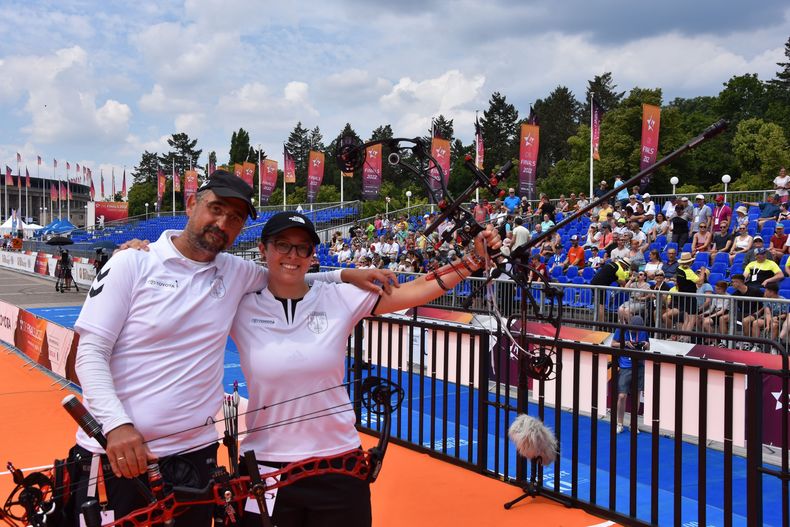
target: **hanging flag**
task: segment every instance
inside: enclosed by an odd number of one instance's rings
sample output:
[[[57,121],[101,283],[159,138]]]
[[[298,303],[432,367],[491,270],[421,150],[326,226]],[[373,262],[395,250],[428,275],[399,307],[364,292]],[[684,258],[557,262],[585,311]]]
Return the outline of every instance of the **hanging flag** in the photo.
[[[17,180],[17,187],[21,189],[23,185],[22,183],[21,168],[18,169]]]
[[[78,177],[79,176],[80,168],[80,166],[77,162],[75,165],[75,173]]]
[[[27,166],[26,169],[26,187],[29,188],[31,187],[31,183],[30,176]]]
[[[6,170],[5,183],[6,186],[13,186],[13,181],[11,168],[8,166],[6,166]]]
[[[37,156],[37,164],[40,165],[42,164],[42,160],[41,156]]]
[[[57,168],[57,159],[53,159],[53,168]]]
[[[22,162],[22,158],[20,153],[17,152],[16,155],[17,159],[17,163],[21,163]]]
[[[262,175],[259,179],[261,202],[261,206],[268,203],[272,193],[277,184],[278,172],[278,164],[276,160],[264,159],[261,164],[260,171]]]
[[[375,144],[365,149],[365,161],[362,171],[362,197],[366,200],[374,200],[378,198],[382,180],[382,144]]]
[[[599,148],[600,142],[600,128],[603,112],[602,108],[598,104],[593,97],[591,108],[592,116],[591,120],[592,126],[591,138],[592,142],[593,159],[600,160]]]
[[[242,166],[243,169],[242,178],[250,187],[253,187],[255,168],[256,164],[252,162],[244,162]]]
[[[527,196],[528,200],[534,200],[536,187],[536,171],[539,148],[539,126],[532,124],[521,124],[519,160],[519,196]]]
[[[100,194],[102,198],[105,196],[104,180],[103,175],[103,171],[104,170],[100,171]]]
[[[531,104],[530,108],[527,121],[527,124],[536,125],[538,125],[538,118],[536,113]]]
[[[166,187],[166,177],[164,171],[160,168],[157,172],[157,181],[158,179],[157,188],[157,210],[160,210],[162,202]]]
[[[67,184],[67,190],[68,200],[72,200],[73,198],[72,191],[69,184],[68,186]]]
[[[660,107],[643,103],[643,114],[642,131],[640,155],[640,171],[654,164],[657,158],[660,123]],[[651,175],[646,175],[640,182],[640,191],[643,192],[647,189]]]
[[[174,167],[173,170],[173,188],[175,192],[181,192],[180,175],[178,169]]]
[[[314,202],[322,182],[324,174],[324,153],[310,150],[308,160],[307,189],[307,198],[310,203]]]
[[[55,201],[57,201],[58,197],[57,190],[56,190],[54,182],[50,182],[50,200],[54,202]]]
[[[92,180],[92,178],[90,178],[90,190],[89,190],[91,201],[95,200],[95,189],[94,184]]]
[[[116,190],[116,184],[114,176],[114,166],[111,171],[111,191],[112,189],[111,197],[113,201],[115,200]]]
[[[216,170],[216,162],[214,161],[209,161],[208,168],[209,169],[208,172],[207,176],[209,176],[215,172]]]
[[[296,172],[295,160],[291,153],[284,146],[283,150],[284,160],[284,183],[295,183],[296,179],[295,170]]]
[[[190,196],[192,196],[196,194],[198,186],[198,178],[197,171],[193,170],[185,170],[184,187],[184,203],[186,203]]]
[[[243,179],[244,173],[244,168],[242,163],[238,163],[234,164],[234,174],[238,177]]]
[[[68,192],[66,184],[63,184],[59,182],[59,194],[60,200],[64,201],[68,200]]]
[[[68,162],[66,162],[66,170],[69,171],[70,169],[70,163]]]
[[[122,197],[127,197],[127,191],[126,180],[125,167],[124,169],[122,179],[122,186],[121,191]]]
[[[484,145],[483,141],[482,128],[477,117],[476,116],[475,123],[475,132],[476,154],[477,157],[476,162],[477,167],[481,170],[483,170],[484,162]]]
[[[450,141],[439,137],[433,137],[431,143],[431,154],[437,162],[443,173],[443,182],[446,187],[449,180],[450,162]],[[432,190],[437,191],[441,190],[442,186],[442,181],[440,181],[439,170],[433,165],[430,170],[430,186]]]

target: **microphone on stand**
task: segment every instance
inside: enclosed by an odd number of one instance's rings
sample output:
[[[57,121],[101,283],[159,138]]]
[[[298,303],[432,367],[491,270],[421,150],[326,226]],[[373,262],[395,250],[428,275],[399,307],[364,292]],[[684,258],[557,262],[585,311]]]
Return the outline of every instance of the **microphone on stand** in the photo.
[[[557,457],[557,440],[553,433],[539,420],[525,414],[520,414],[513,422],[509,428],[508,433],[509,438],[514,444],[519,454],[523,457],[530,460],[538,460],[543,466],[549,466]]]

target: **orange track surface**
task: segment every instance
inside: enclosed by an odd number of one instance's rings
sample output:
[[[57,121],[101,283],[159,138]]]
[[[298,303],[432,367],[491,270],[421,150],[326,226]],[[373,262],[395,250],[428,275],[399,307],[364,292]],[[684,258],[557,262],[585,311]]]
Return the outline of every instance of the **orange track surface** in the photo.
[[[503,509],[503,503],[518,496],[518,488],[395,445],[390,445],[381,475],[371,489],[375,527],[464,526],[519,526],[530,525],[575,527],[612,524],[577,509],[570,509],[544,498],[525,500],[508,512]],[[1,471],[5,470],[5,461],[12,460],[18,469],[49,464],[56,458],[65,457],[74,440],[75,424],[61,407],[60,402],[69,392],[54,384],[54,379],[35,368],[25,367],[22,358],[0,346],[0,417],[4,425],[0,447]],[[10,476],[0,474],[0,498],[3,502],[13,486]],[[363,436],[363,442],[367,448],[376,442],[375,438]]]

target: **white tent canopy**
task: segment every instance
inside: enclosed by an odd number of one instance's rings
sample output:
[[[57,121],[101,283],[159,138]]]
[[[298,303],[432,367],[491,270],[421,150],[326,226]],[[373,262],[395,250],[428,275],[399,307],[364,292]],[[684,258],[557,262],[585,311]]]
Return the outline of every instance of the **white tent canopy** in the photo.
[[[20,218],[14,219],[15,218],[10,218],[0,226],[0,233],[5,234],[12,233],[12,229],[15,232],[21,229],[24,230],[27,225]]]

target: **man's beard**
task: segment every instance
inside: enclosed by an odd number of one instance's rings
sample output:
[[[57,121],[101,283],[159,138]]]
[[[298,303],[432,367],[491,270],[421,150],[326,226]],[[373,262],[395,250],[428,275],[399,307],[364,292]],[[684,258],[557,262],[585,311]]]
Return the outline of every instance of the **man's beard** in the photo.
[[[227,247],[228,241],[228,237],[222,230],[215,226],[208,226],[203,228],[200,235],[193,235],[192,237],[196,246],[202,250],[216,255]],[[209,234],[214,234],[219,237],[222,241],[217,241]]]

